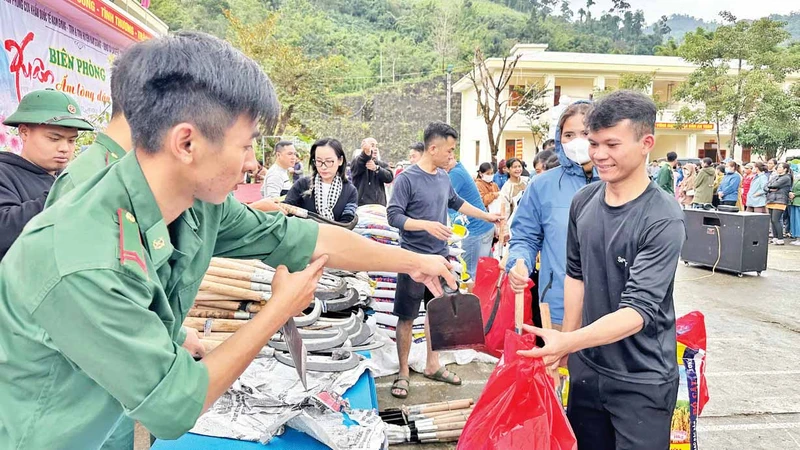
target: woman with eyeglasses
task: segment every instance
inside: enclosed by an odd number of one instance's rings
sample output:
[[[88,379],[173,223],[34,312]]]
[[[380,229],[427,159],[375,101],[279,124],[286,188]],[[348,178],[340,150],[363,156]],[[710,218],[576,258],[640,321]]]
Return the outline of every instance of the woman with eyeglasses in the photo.
[[[345,177],[346,158],[342,145],[338,140],[331,138],[323,138],[316,141],[311,147],[309,165],[312,172],[311,177],[303,177],[295,183],[287,194],[284,203],[299,207],[318,214],[323,217],[337,222],[346,223],[353,220],[356,213],[358,198],[357,188]]]

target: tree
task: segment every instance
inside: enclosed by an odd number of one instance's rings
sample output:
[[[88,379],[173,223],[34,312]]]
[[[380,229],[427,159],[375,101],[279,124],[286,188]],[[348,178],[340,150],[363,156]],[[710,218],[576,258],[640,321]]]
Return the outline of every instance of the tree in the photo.
[[[792,89],[788,92],[778,90],[766,95],[751,118],[744,122],[738,130],[737,137],[742,147],[750,147],[756,152],[764,155],[766,159],[780,157],[787,149],[800,148],[800,83],[795,83]]]
[[[739,124],[752,115],[763,98],[778,88],[788,72],[799,67],[797,59],[790,56],[786,49],[779,46],[790,36],[783,28],[783,23],[764,18],[751,22],[738,20],[730,13],[722,11],[721,15],[727,23],[717,28],[715,32],[708,33],[700,29],[693,33],[688,33],[678,52],[681,57],[699,66],[677,90],[676,97],[691,103],[694,107],[682,109],[679,114],[680,121],[693,121],[697,120],[715,123],[719,143],[721,124],[731,125],[730,157],[735,157],[735,149]]]
[[[267,135],[283,135],[289,126],[299,129],[303,126],[297,119],[298,114],[333,110],[335,106],[332,99],[331,91],[339,81],[328,74],[341,72],[346,64],[340,56],[317,57],[313,58],[306,56],[302,49],[282,42],[276,38],[276,25],[280,17],[280,12],[271,12],[264,21],[251,25],[246,25],[226,11],[229,23],[230,41],[245,54],[260,64],[271,78],[282,106],[281,113],[278,122],[265,131]]]
[[[528,108],[532,110],[542,106],[534,106],[545,96],[547,91],[546,87],[536,83],[526,86],[508,90],[510,81],[521,55],[511,56],[506,56],[499,60],[501,64],[499,69],[490,68],[484,55],[480,48],[475,48],[473,69],[467,74],[477,94],[478,109],[486,125],[492,161],[496,162],[502,134],[511,119],[519,112]]]
[[[677,43],[674,38],[670,37],[667,42],[654,46],[654,54],[657,56],[680,56],[678,51],[679,47]]]
[[[574,14],[569,4],[569,0],[563,0],[560,8],[561,16],[563,19],[569,22],[572,21],[573,15]]]
[[[515,88],[515,95],[518,100],[518,108],[528,121],[536,150],[538,151],[543,138],[549,132],[549,123],[539,121],[540,117],[550,109],[550,105],[541,101],[547,98],[551,91],[546,85],[538,83],[534,83],[529,86],[519,86]]]
[[[457,47],[457,43],[454,38],[456,29],[458,25],[457,20],[458,16],[457,11],[458,5],[448,1],[443,7],[437,8],[439,13],[435,16],[434,25],[431,36],[434,51],[438,54],[440,63],[440,70],[445,71],[446,63],[456,55]]]

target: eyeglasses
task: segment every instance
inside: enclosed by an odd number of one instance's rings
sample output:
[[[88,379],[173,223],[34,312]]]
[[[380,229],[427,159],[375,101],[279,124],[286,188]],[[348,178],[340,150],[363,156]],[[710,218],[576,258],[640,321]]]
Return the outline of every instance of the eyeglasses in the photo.
[[[332,167],[338,162],[335,160],[329,159],[327,160],[315,160],[314,162],[315,166],[323,168],[327,168]]]

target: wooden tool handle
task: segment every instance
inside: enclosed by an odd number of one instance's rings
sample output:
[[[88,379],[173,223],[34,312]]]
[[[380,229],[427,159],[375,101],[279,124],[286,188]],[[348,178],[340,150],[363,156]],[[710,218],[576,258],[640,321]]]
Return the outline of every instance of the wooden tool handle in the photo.
[[[246,271],[234,269],[225,268],[213,266],[209,266],[206,272],[207,275],[211,275],[219,277],[250,282],[252,278],[253,271]]]
[[[552,329],[552,324],[550,311],[548,303],[540,303],[539,305],[542,324],[542,328],[548,329]]]
[[[450,423],[458,422],[467,420],[471,414],[471,411],[467,412],[464,412],[457,415],[442,417],[438,417],[433,419],[433,424],[440,425]]]
[[[202,339],[208,340],[223,341],[227,339],[233,335],[235,333],[231,332],[212,332],[207,335],[202,335]]]
[[[213,257],[210,262],[210,266],[230,269],[248,272],[252,272],[256,269],[254,266],[244,263],[244,261],[235,261],[223,258]]]
[[[206,320],[212,320],[212,326],[211,331],[236,332],[245,324],[249,322],[244,320],[220,319],[211,319],[192,317],[187,317],[183,323],[184,326],[203,332]]]
[[[443,411],[426,413],[423,415],[427,418],[431,418],[447,416],[456,415],[459,413],[471,411],[472,410],[472,406],[468,408],[447,411]]]
[[[244,311],[215,310],[199,308],[191,308],[187,315],[188,317],[211,318],[243,320],[249,320],[252,314]]]
[[[221,310],[234,311],[239,311],[242,306],[242,301],[195,301],[194,307],[207,309],[210,308]]]
[[[252,290],[251,287],[252,283],[250,281],[246,281],[221,277],[207,274],[204,276],[204,280],[210,281],[215,283],[222,284],[239,288],[243,289]]]
[[[515,332],[518,334],[522,334],[522,327],[524,320],[524,293],[517,293],[515,296]],[[517,274],[523,278],[527,278],[525,263],[523,259],[517,259],[513,269]]]
[[[450,431],[444,431],[436,432],[436,438],[438,439],[442,439],[457,438],[461,436],[462,432],[462,430],[454,430]]]
[[[245,310],[248,312],[252,313],[256,313],[260,312],[263,306],[262,306],[264,302],[259,303],[251,302],[246,305]]]
[[[463,421],[448,423],[440,424],[436,425],[438,431],[443,431],[462,430],[467,422],[462,420]]]
[[[552,324],[550,311],[549,304],[545,303],[540,303],[539,305],[542,324],[542,328],[548,329],[552,329]],[[547,369],[548,374],[552,377],[554,384],[556,388],[560,385],[560,376],[558,373],[558,369],[553,369],[549,366]]]
[[[201,289],[225,295],[229,297],[255,301],[263,301],[262,293],[218,283],[210,281],[204,279],[201,283]]]
[[[253,267],[260,269],[270,270],[275,271],[260,260],[256,260],[252,259],[251,260],[222,258],[229,262],[233,262],[241,265]]]
[[[422,413],[430,413],[442,411],[449,411],[467,408],[472,404],[472,399],[466,399],[462,400],[447,402],[444,404],[434,405],[426,407],[421,410]]]
[[[195,298],[195,302],[218,301],[241,301],[241,298],[232,297],[228,295],[218,293],[204,290],[200,290],[197,294]]]

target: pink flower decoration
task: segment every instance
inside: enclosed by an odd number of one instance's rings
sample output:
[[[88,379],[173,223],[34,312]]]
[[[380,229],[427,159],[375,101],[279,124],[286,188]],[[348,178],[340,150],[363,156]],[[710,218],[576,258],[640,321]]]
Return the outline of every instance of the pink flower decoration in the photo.
[[[9,136],[5,131],[4,129],[0,128],[0,147],[2,147],[8,144],[9,140]]]
[[[15,136],[11,139],[10,143],[11,151],[14,153],[19,155],[21,152],[23,144],[21,139],[17,136]]]

